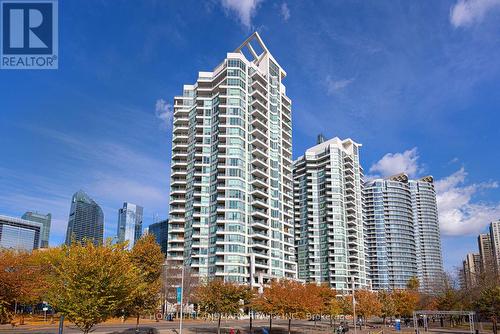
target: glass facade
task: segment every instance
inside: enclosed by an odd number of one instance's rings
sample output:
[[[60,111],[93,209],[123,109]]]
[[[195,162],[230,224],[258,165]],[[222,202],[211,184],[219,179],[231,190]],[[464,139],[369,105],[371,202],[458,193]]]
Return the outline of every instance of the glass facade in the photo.
[[[148,229],[148,233],[154,235],[156,239],[156,241],[160,246],[163,254],[167,255],[167,251],[168,229],[168,218],[167,220],[163,220],[149,225]]]
[[[142,235],[143,211],[143,207],[136,205],[131,203],[125,202],[121,208],[118,213],[117,236],[118,242],[128,241],[128,248],[131,249],[140,238]]]
[[[417,268],[421,291],[427,291],[436,288],[436,284],[442,283],[444,270],[443,267],[441,243],[437,206],[433,178],[429,176],[416,180],[410,180],[409,182],[412,200],[413,217],[413,221],[415,225],[415,237],[417,245]]]
[[[66,236],[66,244],[70,245],[73,241],[78,242],[88,241],[92,242],[96,245],[102,245],[103,241],[103,237],[104,217],[103,212],[99,205],[84,192],[80,190],[73,195],[71,205]]]
[[[380,290],[399,288],[406,288],[409,278],[418,277],[421,291],[427,291],[432,288],[434,283],[441,281],[443,272],[438,219],[437,215],[436,198],[432,177],[426,177],[419,180],[409,180],[407,174],[399,174],[386,179],[379,179],[371,181],[365,184],[364,192],[365,212],[365,222],[367,230],[367,238],[368,258],[373,289]]]
[[[40,244],[40,248],[49,248],[49,242],[51,223],[51,213],[46,214],[42,214],[37,212],[29,211],[22,215],[22,219],[37,222],[42,224],[41,239]]]
[[[416,232],[414,228],[411,195],[407,177],[399,175],[386,180],[377,180],[367,184],[364,189],[365,203],[365,220],[367,228],[368,259],[370,266],[370,273],[373,289],[377,290],[406,288],[408,280],[417,276],[417,248],[415,238]]]
[[[17,250],[31,251],[40,247],[41,238],[42,224],[40,223],[12,217],[2,216],[0,214],[0,248],[14,249]]]
[[[175,98],[174,114],[169,231],[167,257],[172,262],[189,266],[201,277],[218,277],[241,283],[260,284],[272,278],[295,277],[292,216],[291,105],[282,83],[285,73],[270,54],[257,32],[231,54],[212,72],[200,72],[196,85],[185,85],[183,95]],[[260,46],[263,51],[260,55],[254,54],[252,59],[247,59],[241,50],[249,47],[250,43]]]
[[[367,278],[365,251],[361,183],[363,172],[359,162],[359,149],[361,145],[349,139],[345,140],[335,138],[308,149],[305,154],[294,162],[295,237],[296,243],[298,267],[298,278],[309,282],[328,283],[332,288],[345,291],[352,288],[353,280],[355,288],[367,288],[370,284]]]

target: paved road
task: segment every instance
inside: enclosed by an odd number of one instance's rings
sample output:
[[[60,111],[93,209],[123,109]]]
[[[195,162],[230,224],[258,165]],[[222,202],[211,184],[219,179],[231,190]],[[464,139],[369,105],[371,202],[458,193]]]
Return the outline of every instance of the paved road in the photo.
[[[179,325],[177,321],[173,322],[163,321],[158,322],[147,320],[142,320],[140,327],[140,334],[171,334],[178,333]],[[333,333],[332,329],[330,329],[328,321],[322,321],[317,323],[316,328],[313,322],[301,320],[292,320],[292,334],[320,334]],[[34,326],[30,325],[20,326],[13,328],[9,325],[0,325],[0,334],[8,333],[13,334],[58,334],[57,325],[44,325]],[[125,323],[107,323],[96,326],[95,330],[92,334],[135,334],[135,325],[132,321]],[[216,322],[197,320],[198,321],[186,320],[183,326],[183,334],[215,334],[217,325]],[[221,320],[222,333],[229,333],[231,328],[238,329],[244,334],[249,334],[249,320]],[[272,334],[283,334],[287,333],[287,320],[273,320],[273,329]],[[262,328],[267,328],[269,324],[267,320],[254,320],[254,334],[262,334]],[[462,329],[446,329],[432,330],[425,334],[439,333],[443,334],[460,333],[467,333],[467,331]],[[388,328],[384,328],[384,334],[390,334],[394,333],[405,334],[415,333],[412,327],[404,328],[402,332],[395,332]],[[382,328],[369,328],[365,330],[357,330],[357,334],[379,334]],[[64,327],[64,334],[74,334],[81,333],[76,327],[69,325]],[[354,334],[352,327],[348,334]],[[491,333],[486,331],[484,333]]]
[[[141,322],[141,334],[169,334],[178,333],[179,323],[175,322],[162,321],[158,322],[148,321]],[[33,326],[29,325],[19,326],[13,329],[10,325],[2,325],[0,328],[0,333],[19,334],[25,333],[34,334],[58,334],[57,325]],[[297,334],[332,333],[328,323],[324,321],[318,323],[315,329],[313,322],[298,320],[292,320],[292,333]],[[203,334],[216,333],[217,322],[203,321],[185,321],[183,327],[183,334]],[[129,322],[124,324],[118,323],[108,323],[96,326],[94,334],[134,334],[135,325]],[[242,334],[250,333],[248,320],[223,320],[221,324],[223,328],[222,333],[229,333],[230,328],[239,329]],[[273,334],[287,333],[287,320],[273,320]],[[262,333],[262,328],[269,326],[268,320],[254,320],[254,334],[258,334]],[[75,327],[70,325],[64,327],[64,334],[71,334],[82,333]],[[363,334],[359,330],[357,334]]]

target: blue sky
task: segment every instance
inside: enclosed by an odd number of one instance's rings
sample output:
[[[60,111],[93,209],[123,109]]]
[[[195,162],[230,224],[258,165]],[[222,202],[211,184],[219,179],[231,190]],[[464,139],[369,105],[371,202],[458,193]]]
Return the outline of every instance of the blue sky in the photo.
[[[445,266],[450,269],[459,264],[465,253],[476,250],[475,236],[492,220],[500,218],[500,192],[498,188],[500,99],[500,0],[403,1],[206,1],[59,1],[59,69],[54,71],[0,71],[0,213],[19,217],[26,209],[53,213],[51,244],[56,245],[64,240],[71,195],[82,188],[103,207],[105,214],[105,235],[115,235],[118,208],[127,200],[145,207],[145,225],[149,225],[156,215],[161,218],[168,216],[171,105],[174,96],[182,93],[182,84],[195,82],[198,71],[211,70],[254,30],[258,30],[267,46],[288,74],[285,83],[293,104],[293,151],[295,158],[315,142],[316,135],[350,137],[363,144],[362,160],[366,175],[384,175],[404,171],[416,176],[432,174],[437,181]]]

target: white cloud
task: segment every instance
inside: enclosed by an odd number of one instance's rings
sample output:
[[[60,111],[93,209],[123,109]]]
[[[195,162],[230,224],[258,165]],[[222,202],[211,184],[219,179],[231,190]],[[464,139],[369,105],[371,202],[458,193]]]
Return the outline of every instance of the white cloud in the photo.
[[[235,13],[242,25],[249,29],[252,27],[252,19],[256,13],[258,7],[262,0],[221,0],[221,4],[226,11],[226,13]]]
[[[162,99],[158,99],[156,102],[155,109],[155,114],[157,118],[161,120],[162,124],[162,127],[166,128],[170,128],[172,122],[173,116],[173,106],[170,104],[166,103],[166,101]]]
[[[436,197],[438,209],[440,228],[443,235],[455,236],[462,235],[475,235],[483,231],[488,224],[492,221],[500,218],[500,203],[487,203],[474,201],[474,197],[482,191],[489,189],[493,189],[498,188],[498,182],[486,182],[467,184],[466,181],[467,173],[463,167],[447,177],[435,181]],[[382,176],[383,177],[405,172],[411,177],[416,178],[423,171],[423,167],[419,164],[417,147],[402,153],[389,153],[377,162],[371,166],[370,171],[373,175],[368,175],[366,179],[371,179]],[[454,158],[453,161],[458,161],[458,158]]]
[[[290,12],[290,11],[286,2],[283,2],[280,8],[280,13],[285,22],[289,20],[291,15]]]
[[[337,80],[333,80],[331,76],[327,76],[326,81],[327,90],[328,94],[333,94],[340,90],[344,89],[354,81],[354,78]]]
[[[404,172],[405,173],[412,177],[414,176],[423,169],[418,163],[418,158],[419,158],[417,149],[416,147],[401,153],[388,153],[377,162],[370,167],[370,173],[378,174],[384,177],[393,175]]]
[[[493,204],[487,203],[473,203],[472,200],[475,195],[482,190],[499,187],[496,182],[477,183],[468,185],[465,184],[467,173],[463,167],[461,169],[446,178],[436,181],[437,202],[438,206],[441,231],[445,235],[474,235],[482,232],[487,225],[492,221],[500,218],[500,203]]]
[[[456,4],[451,8],[450,13],[450,18],[451,24],[455,27],[464,27],[471,26],[472,24],[481,22],[485,15],[496,7],[500,7],[500,0],[458,0]]]

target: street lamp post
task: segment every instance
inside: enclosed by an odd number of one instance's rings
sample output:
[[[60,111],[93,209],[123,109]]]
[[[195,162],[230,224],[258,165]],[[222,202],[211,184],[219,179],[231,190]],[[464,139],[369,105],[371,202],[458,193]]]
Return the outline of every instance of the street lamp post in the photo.
[[[183,303],[184,277],[184,264],[182,267],[181,287],[180,306],[180,319],[179,330],[179,334],[182,334],[183,315]]]
[[[354,334],[357,334],[356,308],[355,294],[355,290],[354,277],[351,277],[352,285],[352,298],[353,314],[354,330]]]

